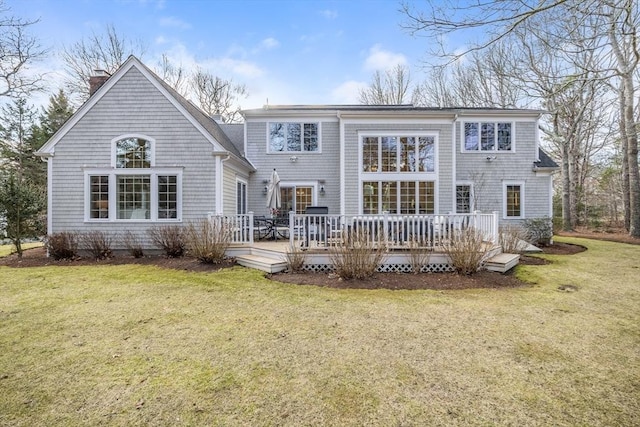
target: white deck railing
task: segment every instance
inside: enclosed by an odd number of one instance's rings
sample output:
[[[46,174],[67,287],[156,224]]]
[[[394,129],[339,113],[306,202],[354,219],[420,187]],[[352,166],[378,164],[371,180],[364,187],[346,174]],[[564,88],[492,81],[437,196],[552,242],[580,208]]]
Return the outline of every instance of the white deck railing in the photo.
[[[412,240],[422,247],[436,248],[454,237],[456,232],[471,227],[481,231],[488,242],[498,243],[498,213],[485,214],[478,212],[467,214],[419,215],[394,215],[390,214],[374,215],[317,215],[297,214],[290,212],[288,218],[273,218],[256,216],[252,213],[240,215],[221,215],[209,214],[209,221],[221,221],[231,229],[231,244],[251,244],[258,239],[288,239],[292,245],[303,247],[324,247],[339,243],[345,232],[357,230],[366,230],[366,236],[373,242],[384,242],[387,247],[394,248],[407,247]]]

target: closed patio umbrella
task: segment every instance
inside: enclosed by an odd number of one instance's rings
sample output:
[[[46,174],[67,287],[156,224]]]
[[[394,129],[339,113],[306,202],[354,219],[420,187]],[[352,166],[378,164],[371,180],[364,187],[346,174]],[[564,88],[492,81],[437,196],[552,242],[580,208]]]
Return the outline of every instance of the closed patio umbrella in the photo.
[[[280,178],[275,168],[272,173],[268,188],[267,197],[267,206],[270,210],[271,213],[275,210],[280,209],[281,205],[280,182]]]

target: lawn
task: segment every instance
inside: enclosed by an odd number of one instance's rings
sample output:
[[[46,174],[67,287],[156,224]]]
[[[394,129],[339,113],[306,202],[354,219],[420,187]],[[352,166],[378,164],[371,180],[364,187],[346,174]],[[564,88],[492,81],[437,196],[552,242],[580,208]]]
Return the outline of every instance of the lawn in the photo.
[[[196,273],[133,265],[21,268],[0,267],[0,425],[23,426],[79,425],[154,425],[289,426],[410,425],[637,426],[640,415],[640,246],[590,240],[561,238],[588,247],[588,251],[573,256],[545,256],[554,262],[547,265],[518,267],[518,275],[534,284],[524,288],[436,291],[343,290],[275,283],[264,278],[260,272],[239,268],[212,273]],[[564,284],[577,287],[575,292],[559,291]]]

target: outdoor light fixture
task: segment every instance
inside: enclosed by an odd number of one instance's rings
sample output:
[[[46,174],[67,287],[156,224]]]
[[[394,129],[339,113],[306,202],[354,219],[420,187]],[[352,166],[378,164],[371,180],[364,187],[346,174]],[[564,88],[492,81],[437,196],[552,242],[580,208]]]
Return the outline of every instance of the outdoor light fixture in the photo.
[[[486,159],[487,162],[492,162],[492,161],[496,160],[497,157],[495,156],[487,156]]]
[[[321,195],[325,195],[325,189],[324,185],[321,185],[320,188],[320,193]]]
[[[293,163],[297,162],[298,158],[298,157],[294,155],[295,156],[292,156],[288,159]]]
[[[263,195],[266,195],[268,192],[268,186],[264,186],[263,191]]]

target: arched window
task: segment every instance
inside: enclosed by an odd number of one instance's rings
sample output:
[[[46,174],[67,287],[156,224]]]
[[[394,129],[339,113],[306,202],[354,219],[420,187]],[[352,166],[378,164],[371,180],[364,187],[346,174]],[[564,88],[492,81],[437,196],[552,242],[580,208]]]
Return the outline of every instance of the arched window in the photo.
[[[151,162],[152,152],[151,141],[138,137],[130,137],[128,138],[121,139],[115,142],[115,164],[116,168],[134,168],[138,169],[143,168],[151,168]]]

